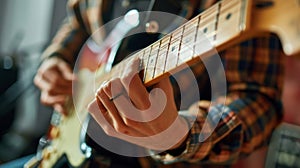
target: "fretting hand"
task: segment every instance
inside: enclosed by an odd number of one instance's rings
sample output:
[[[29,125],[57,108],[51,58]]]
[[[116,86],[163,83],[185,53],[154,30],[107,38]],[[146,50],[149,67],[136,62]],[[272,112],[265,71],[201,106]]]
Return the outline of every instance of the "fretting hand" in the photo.
[[[96,94],[95,99],[89,106],[89,111],[94,118],[104,131],[104,132],[110,136],[116,137],[124,140],[150,149],[159,150],[164,150],[176,148],[185,140],[188,130],[188,126],[186,121],[178,115],[175,103],[171,84],[168,78],[164,79],[152,87],[154,88],[149,93],[141,80],[138,73],[139,65],[139,59],[134,59],[127,67],[120,78],[116,78],[106,82],[99,88]]]

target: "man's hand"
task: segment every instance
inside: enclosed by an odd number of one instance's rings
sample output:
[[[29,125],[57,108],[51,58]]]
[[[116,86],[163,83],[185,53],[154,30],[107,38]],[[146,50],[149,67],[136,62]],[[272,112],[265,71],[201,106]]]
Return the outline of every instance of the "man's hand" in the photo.
[[[62,113],[66,114],[66,110],[63,108],[65,103],[67,99],[72,93],[72,83],[75,78],[71,69],[70,65],[60,58],[58,57],[52,57],[50,58],[45,60],[40,67],[34,79],[34,83],[41,91],[41,102],[45,105],[49,106],[53,106],[54,109]]]
[[[154,86],[151,92],[149,93],[143,84],[138,74],[139,60],[135,60],[126,67],[123,76],[119,78],[113,79],[105,83],[98,89],[95,100],[94,102],[90,104],[89,111],[98,123],[108,135],[119,138],[124,140],[150,149],[159,150],[164,150],[176,148],[185,140],[189,129],[186,121],[178,115],[174,99],[172,86],[168,78],[163,80]]]

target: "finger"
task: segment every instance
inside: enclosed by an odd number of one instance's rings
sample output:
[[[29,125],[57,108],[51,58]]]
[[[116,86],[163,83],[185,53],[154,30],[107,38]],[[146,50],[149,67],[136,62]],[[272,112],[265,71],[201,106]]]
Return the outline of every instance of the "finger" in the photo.
[[[73,73],[71,68],[69,64],[64,61],[61,61],[60,63],[59,61],[58,68],[62,74],[64,78],[64,79],[73,81],[74,80],[76,79],[75,75]]]
[[[113,126],[113,122],[111,117],[110,116],[108,112],[105,108],[102,103],[98,97],[97,95],[96,97],[96,101],[100,111],[108,123],[112,126]]]
[[[118,111],[115,106],[109,99],[109,98],[106,94],[103,89],[101,89],[97,92],[97,96],[99,100],[100,100],[103,105],[107,110],[112,120],[112,122],[114,129],[118,132],[123,134],[127,134],[133,136],[141,136],[143,135],[135,130],[135,129],[127,127],[124,122],[123,119],[123,118]]]
[[[62,72],[61,72],[57,69],[54,69],[50,70],[41,74],[42,78],[50,83],[54,84],[58,86],[71,86],[73,81],[68,79],[63,76]]]
[[[97,94],[95,96],[98,106],[99,109],[102,114],[105,114],[103,113],[108,114],[107,110],[104,106],[102,102],[100,100]]]
[[[112,124],[114,128],[115,128],[117,132],[125,132],[126,127],[122,119],[119,114],[118,114],[116,109],[113,103],[112,104],[108,97],[105,93],[103,89],[99,89],[97,92],[97,99],[99,99],[104,108],[105,108],[111,117],[112,119]]]
[[[47,91],[49,95],[50,94],[54,95],[56,94],[60,94],[71,95],[72,93],[72,84],[71,84],[64,86],[51,83],[48,81],[42,78],[41,75],[37,74],[34,79],[34,83],[37,87],[43,91]]]
[[[65,103],[67,100],[68,96],[66,95],[49,95],[48,92],[46,92],[42,91],[41,94],[41,103],[48,106],[51,106],[55,104],[63,104],[61,105],[65,104]]]
[[[92,101],[88,106],[88,111],[91,115],[97,122],[101,127],[106,134],[110,136],[116,137],[117,133],[113,127],[113,123],[111,118],[101,102],[97,96],[96,96],[95,100]]]
[[[132,60],[128,65],[128,66],[122,76],[121,81],[131,100],[136,107],[143,110],[149,108],[150,104],[149,98],[149,94],[146,88],[140,78],[138,74],[138,72],[140,65],[140,60],[136,59]]]
[[[146,113],[145,112],[135,108],[132,104],[128,97],[122,95],[116,99],[114,101],[115,106],[121,115],[124,123],[127,127],[131,128],[142,134],[142,136],[148,136],[155,135],[156,133],[152,128],[152,127],[148,125],[148,121],[152,119],[153,118],[157,118],[151,116],[152,114],[147,113],[152,117],[148,117]]]
[[[121,116],[121,117],[123,121],[126,126],[132,128],[136,131],[142,133],[144,137],[145,136],[144,131],[146,130],[142,129],[138,128],[143,128],[142,123],[140,123],[130,119],[134,115],[136,119],[141,119],[139,120],[137,121],[143,121],[139,115],[142,116],[142,115],[139,110],[136,109],[128,98],[128,96],[126,96],[124,92],[124,88],[119,78],[116,78],[109,82],[108,82],[102,86],[102,88],[105,93],[109,98],[110,96],[110,102],[112,99],[115,104],[116,102],[115,107]],[[115,100],[120,98],[122,100],[118,101],[117,100]],[[151,134],[152,136],[152,132],[151,130]],[[145,131],[148,132],[149,134],[149,131]]]
[[[117,98],[123,94],[124,96],[127,95],[127,94],[124,87],[123,86],[120,80],[120,78],[115,78],[111,80],[112,81],[107,82],[103,85],[101,87],[107,96],[109,97],[110,101],[112,101]]]
[[[57,71],[55,72],[60,74],[57,76],[59,76],[64,80],[71,81],[75,78],[72,72],[72,70],[69,64],[62,59],[58,57],[52,57],[50,58],[45,60],[40,67],[38,72],[41,74],[44,74],[48,72]]]

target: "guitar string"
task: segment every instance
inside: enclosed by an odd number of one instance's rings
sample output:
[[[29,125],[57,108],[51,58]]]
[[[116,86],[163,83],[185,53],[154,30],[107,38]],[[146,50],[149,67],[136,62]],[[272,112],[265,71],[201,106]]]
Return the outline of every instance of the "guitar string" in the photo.
[[[195,17],[185,24],[186,27],[190,27],[189,24],[191,24],[196,20],[194,19],[198,19],[200,20],[200,17],[204,15],[207,15],[205,19],[202,19],[206,22],[209,22],[206,24],[202,24],[204,23],[200,21],[198,24],[199,28],[194,32],[199,31],[201,31],[199,29],[202,29],[203,32],[204,30],[204,29],[216,23],[217,22],[216,17],[213,17],[217,15],[217,13],[214,13],[206,14],[210,12],[208,12],[204,11],[204,12]],[[110,78],[115,77],[114,74],[123,72],[123,68],[118,67],[122,64],[126,64],[128,61],[129,60],[125,60],[114,67],[117,67],[112,69],[113,72],[109,74],[113,74]],[[146,58],[143,57],[149,58],[149,57],[151,54],[151,50],[153,45],[155,45],[155,42],[144,49],[143,48],[143,52],[144,52],[146,48],[151,48],[149,52],[148,53],[149,56],[147,57],[143,53],[141,57],[140,54],[135,54],[131,57],[138,57],[142,60]],[[207,29],[205,33],[207,38],[211,38],[217,34],[217,32],[216,30],[210,31],[212,30]],[[166,46],[169,45],[174,44],[175,41],[179,41],[179,44],[177,45],[180,45],[185,42],[182,39],[182,37],[178,37],[178,38],[172,40],[168,43],[164,45]],[[179,55],[179,53],[183,50],[187,48],[194,47],[196,46],[196,43],[192,43],[191,42],[190,47],[179,48],[176,54]],[[181,29],[183,29],[183,27],[179,27],[178,29],[174,30],[174,32],[167,35],[158,41],[156,42],[160,42],[165,39],[163,38],[168,38],[168,37],[173,35],[173,33]],[[239,3],[233,3],[230,1],[223,1],[222,4],[225,3],[233,5],[239,5]],[[230,12],[231,16],[235,15],[240,13],[240,11],[236,10]],[[186,34],[188,34],[188,35],[193,32],[192,30]],[[163,56],[159,54],[160,50],[158,49],[159,50],[157,56]],[[202,40],[195,37],[199,42],[199,40],[201,41]],[[201,39],[205,40],[205,37]],[[167,55],[163,55],[164,57]],[[222,11],[223,12],[227,10]],[[185,33],[182,34],[185,35]]]

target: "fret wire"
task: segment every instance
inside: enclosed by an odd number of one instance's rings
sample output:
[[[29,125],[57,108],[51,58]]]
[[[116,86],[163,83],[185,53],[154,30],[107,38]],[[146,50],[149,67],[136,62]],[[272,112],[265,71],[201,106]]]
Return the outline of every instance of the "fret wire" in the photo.
[[[219,18],[220,22],[218,26],[217,36],[216,41],[216,43],[221,43],[226,41],[233,37],[238,35],[242,30],[240,28],[240,18],[241,10],[240,12],[241,6],[241,1],[237,1],[239,2],[238,4],[236,0],[232,0],[236,2],[235,3],[231,3],[227,6],[233,5],[229,9],[226,5],[225,7],[221,7],[221,13]],[[232,16],[229,18],[227,18],[228,13],[229,14]],[[230,31],[228,31],[228,29],[230,26]]]
[[[151,73],[151,78],[153,79],[157,66],[156,67],[157,62],[159,49],[161,42],[161,41],[160,39],[157,43],[159,44],[156,44],[152,45],[152,50],[150,56],[151,54],[151,59],[153,59],[150,66],[153,67],[151,72],[150,75]],[[154,51],[153,53],[152,55],[152,51]]]
[[[216,17],[217,13],[217,10],[219,7],[220,2],[218,2],[208,9],[200,14],[201,16],[201,20],[200,25],[205,23],[208,22],[212,22],[212,20],[214,21]]]
[[[150,65],[151,65],[153,61],[151,61],[152,56],[151,53],[152,55],[153,45],[150,46],[150,47],[148,59],[146,70],[145,76],[145,80],[152,79],[153,73],[152,74],[153,70],[154,69],[151,69]]]
[[[200,23],[199,28],[203,28],[208,26],[211,25],[215,24],[215,23],[211,21],[209,22],[206,21],[205,23],[207,24],[205,24],[202,22]],[[237,14],[240,12],[237,10],[233,10],[235,11],[231,12],[232,15]],[[225,14],[223,13],[222,12],[224,12],[224,8],[223,11],[221,7],[221,12],[220,16],[221,15]],[[215,17],[214,21],[216,19]],[[226,9],[225,11],[227,11]]]
[[[175,43],[179,41],[179,43],[180,43],[184,42],[182,40],[182,34],[181,36],[177,35],[180,34],[179,32],[178,34],[173,36],[172,41],[172,43]],[[215,36],[215,33],[217,32],[213,31],[209,34],[207,34],[207,37],[212,37],[214,34]],[[203,15],[199,15],[199,17],[198,17],[194,17],[197,18],[198,22],[198,25],[197,25],[199,28],[200,19],[198,20],[198,18],[199,18]],[[185,33],[186,33],[192,33],[192,30],[188,30],[187,32],[185,28],[184,31],[185,29]],[[161,48],[165,47],[165,46],[170,47],[170,42],[169,44],[165,44],[164,46],[161,46]],[[181,47],[182,48],[178,50],[178,55],[180,52],[180,50],[185,49]],[[195,35],[197,38],[198,31],[196,31]],[[167,52],[168,52],[168,50],[164,51]],[[195,41],[197,40],[195,37]],[[185,36],[187,34],[184,34],[184,35]],[[148,56],[146,59],[149,58]],[[171,39],[170,36],[169,39]],[[192,46],[195,47],[195,45]],[[215,23],[210,23],[213,24]],[[203,24],[202,26],[204,26]],[[206,24],[205,26],[207,26]],[[178,30],[176,31],[178,32]],[[149,61],[148,59],[147,61]],[[149,54],[150,56],[150,53]]]
[[[200,57],[201,60],[203,56],[203,55],[205,52],[201,52],[203,53],[198,53],[196,56],[195,52],[193,55],[194,56],[186,59],[185,60],[186,63],[188,61],[191,60],[196,57]],[[193,47],[194,47],[198,45],[202,45],[201,44],[202,41],[197,41],[196,43],[196,41],[190,45]],[[212,48],[207,48],[206,52],[209,51],[210,49],[214,49]],[[186,48],[182,48],[182,50],[186,50],[184,49],[189,48],[191,47],[184,47]],[[182,63],[178,64],[179,67],[183,62],[180,62]]]
[[[179,42],[178,50],[177,53],[178,51],[177,58],[176,65],[178,65],[180,53],[182,41],[184,29],[185,29],[185,25],[183,25],[182,28],[180,37]]]
[[[192,43],[191,44],[190,42],[190,46],[188,46],[186,46],[183,48],[181,49],[183,50],[187,50],[189,48],[191,48],[189,47],[192,46],[192,47],[197,46],[195,45],[200,44],[204,41],[208,41],[207,40],[206,36],[205,38],[201,38],[196,41]]]
[[[156,67],[159,60],[164,60],[164,64],[162,67],[162,71],[155,68],[154,71],[154,75],[149,75],[152,77],[160,75],[167,70],[176,67],[171,67],[174,65],[167,65],[173,63],[171,56],[173,53],[177,59],[175,65],[178,65],[178,60],[180,55],[185,53],[192,47],[192,57],[195,57],[204,53],[196,53],[196,46],[206,41],[210,38],[214,37],[214,40],[216,40],[216,36],[219,30],[219,23],[221,14],[224,20],[227,10],[233,15],[240,12],[236,9],[232,10],[233,9],[229,7],[240,5],[240,1],[236,0],[223,0],[207,10],[203,12],[185,24],[173,31],[174,32],[164,36],[159,42],[159,48],[152,47],[156,45],[154,44],[144,49],[132,56],[133,57],[141,57],[141,63],[144,67],[144,76],[143,80],[145,83],[146,77],[147,69],[151,63],[149,58],[156,56],[154,67]],[[122,73],[125,63],[123,62],[115,66],[110,74],[111,75],[105,75],[110,78],[118,73]],[[208,28],[206,33],[200,33],[206,28]],[[206,35],[200,38],[200,34],[204,34]],[[174,47],[174,52],[170,50]]]
[[[147,81],[146,80],[147,69],[149,68],[147,68],[148,64],[149,56],[150,54],[151,46],[149,46],[145,49],[144,50],[144,60],[143,58],[144,62],[144,69],[143,82]]]
[[[221,2],[218,2],[216,3],[209,8],[200,14],[204,17],[209,17],[210,15],[215,16],[214,12],[215,13],[216,12],[216,8],[218,8],[218,7]]]
[[[161,75],[161,74],[165,72],[166,68],[166,65],[168,57],[168,52],[170,45],[172,36],[171,33],[167,35],[161,39],[161,45],[160,43],[161,47],[159,48],[161,48],[158,52],[159,58],[164,59],[159,61],[162,62],[162,68],[161,72],[156,72],[155,76]]]
[[[143,60],[147,60],[143,62],[149,63],[149,58],[151,54],[150,52],[152,51],[152,47],[151,45],[151,50],[147,50],[147,49],[140,51],[143,53],[142,58]],[[191,43],[190,44],[188,47],[182,47],[181,50],[182,52],[186,50],[186,48],[190,49],[190,46],[194,48],[198,43],[196,40],[198,39],[195,39],[195,42]],[[120,68],[121,65],[125,65],[124,62],[121,62],[121,63],[117,65],[117,70],[119,70],[115,72],[123,72],[121,71],[125,68],[124,67]],[[164,46],[167,47],[164,52],[164,54],[165,52],[167,57],[169,55],[167,54],[169,49],[168,47],[170,47],[170,43],[166,43],[168,44]],[[175,41],[181,43],[183,42],[179,40],[181,39],[176,38],[178,39],[174,40]],[[146,69],[148,66],[148,65],[144,68]],[[165,73],[165,68],[164,69],[163,73],[164,71]],[[137,56],[140,54],[136,54]],[[148,54],[148,58],[147,55],[144,54]],[[214,34],[210,35],[213,36],[213,35]],[[194,53],[193,56],[195,56]],[[165,63],[166,65],[166,60]],[[165,67],[165,65],[163,66]],[[113,69],[115,69],[114,67]],[[161,75],[160,73],[159,75]]]
[[[200,25],[200,20],[201,22],[202,18],[200,14],[197,18],[197,23],[195,35],[194,39],[194,43],[196,43],[198,34],[198,30]],[[191,57],[195,57],[195,50],[196,48],[194,44],[193,47],[193,56]]]
[[[124,69],[128,63],[137,58],[141,59],[140,54],[143,53],[143,49],[142,51],[139,51],[128,57],[121,62],[114,66],[109,74],[113,74],[112,75],[110,78],[111,79],[114,77],[121,77],[123,72],[124,72]],[[140,63],[140,68],[142,64],[142,61]]]
[[[201,41],[197,41],[191,44],[192,47],[194,47],[198,45],[201,45],[203,41],[199,40]],[[206,52],[202,52],[202,53],[195,54],[194,52],[193,57],[193,58],[195,57],[199,57],[197,56],[201,57],[201,55],[202,55]],[[189,48],[191,47],[186,47],[182,49],[185,50],[188,48]],[[211,45],[211,47],[214,47],[212,45]],[[210,48],[210,50],[211,49],[213,48]],[[209,51],[208,49],[207,51]],[[191,57],[190,59],[192,59]],[[186,61],[188,61],[187,59]]]
[[[218,25],[219,17],[220,13],[221,3],[218,4],[216,19],[215,17],[215,26],[214,27],[216,32],[218,28]],[[216,33],[213,37],[213,41],[216,41],[216,37],[217,35]]]
[[[164,72],[165,68],[165,65],[167,57],[168,47],[165,47],[160,50],[159,51],[158,55],[157,66],[158,66],[161,68],[159,69],[156,71],[155,70],[155,74],[154,76],[160,75],[160,73]]]
[[[177,64],[178,52],[178,48],[180,43],[180,39],[178,38],[177,37],[179,33],[177,32],[179,31],[181,30],[182,32],[182,29],[180,29],[176,31],[177,33],[177,36],[173,36],[172,34],[170,41],[170,44],[168,49],[167,58],[165,69],[166,70],[168,70],[174,67],[171,66],[176,66]],[[175,57],[175,60],[171,58]],[[181,36],[181,32],[180,31],[180,36]],[[175,51],[176,53],[173,52]],[[174,57],[171,57],[172,56]]]
[[[166,41],[167,45],[165,57],[164,66],[163,72],[167,71],[166,70],[166,67],[167,61],[169,54],[168,56],[171,41],[171,37],[169,36],[167,43]]]
[[[156,77],[160,75],[164,72],[165,66],[166,55],[165,55],[167,48],[167,44],[164,40],[165,43],[163,47],[161,47],[162,43],[162,41],[161,41],[159,49],[157,55],[157,59],[155,69],[154,76],[152,77]]]
[[[184,36],[183,37],[185,30],[186,32],[185,28],[186,29],[187,24],[186,24],[182,26],[181,35],[179,40],[179,44],[177,58],[176,65],[177,65],[182,62],[181,59],[182,61],[181,57],[182,55],[181,46],[182,48],[182,43]]]
[[[161,47],[163,47],[169,45],[171,37],[168,35],[167,37],[162,39],[161,42]]]
[[[193,21],[193,26],[189,27],[188,29],[184,29],[183,33],[183,37],[181,41],[179,55],[177,64],[178,64],[180,60],[180,63],[184,62],[184,61],[192,58],[194,53],[194,47],[189,44],[195,41],[195,35],[197,32],[198,20],[200,18],[198,18],[194,20]]]
[[[221,14],[224,14],[226,10],[227,11],[230,10],[228,11],[235,9],[235,8],[239,9],[239,5],[241,5],[241,3],[232,3],[231,6],[221,6],[221,11],[220,9]],[[236,13],[241,13],[237,10],[235,10]]]
[[[195,17],[193,21],[191,23],[187,22],[187,25],[186,25],[183,33],[187,32],[192,31],[192,29],[196,28],[198,25],[196,24],[198,24],[197,20],[198,22],[198,17]]]
[[[144,66],[144,54],[143,56],[144,52],[143,49],[140,53],[139,51],[138,57],[140,61],[139,70],[139,72],[143,70]]]
[[[196,16],[190,20],[186,23],[188,26],[189,22],[191,24],[196,24],[196,27],[199,21],[198,18],[199,20],[200,15],[197,16]]]
[[[215,23],[217,15],[216,17],[216,15],[209,18],[203,19],[202,19],[200,23],[200,25],[213,24]]]

